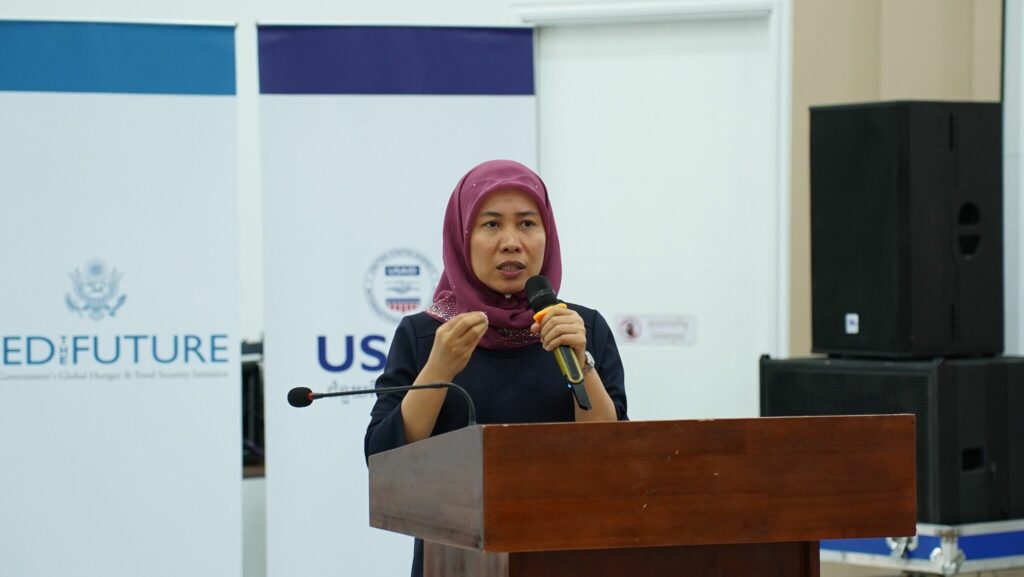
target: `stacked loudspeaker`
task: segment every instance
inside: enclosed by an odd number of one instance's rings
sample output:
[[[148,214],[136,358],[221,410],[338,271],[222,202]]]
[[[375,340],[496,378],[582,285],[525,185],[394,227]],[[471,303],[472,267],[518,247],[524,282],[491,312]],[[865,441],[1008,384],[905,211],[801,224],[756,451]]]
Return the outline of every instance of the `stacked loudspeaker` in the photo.
[[[874,104],[820,107],[811,109],[812,351],[829,355],[824,358],[761,361],[761,413],[765,416],[909,413],[917,415],[918,521],[946,525],[1024,518],[1024,358],[1003,356],[1002,156],[1000,105],[987,103],[897,102]]]

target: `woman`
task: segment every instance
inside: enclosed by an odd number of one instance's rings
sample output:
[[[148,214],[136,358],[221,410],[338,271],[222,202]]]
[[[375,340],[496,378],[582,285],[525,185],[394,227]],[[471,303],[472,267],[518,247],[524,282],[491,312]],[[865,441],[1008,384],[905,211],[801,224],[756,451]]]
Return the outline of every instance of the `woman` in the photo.
[[[537,323],[524,293],[526,280],[539,273],[547,277],[557,292],[561,278],[560,249],[556,226],[544,184],[533,171],[514,161],[498,160],[478,164],[463,177],[451,195],[443,223],[444,271],[428,310],[403,319],[395,333],[384,372],[376,382],[378,387],[454,382],[465,388],[474,400],[478,423],[510,423],[625,420],[627,415],[622,364],[608,324],[597,311],[576,305],[552,309]],[[462,427],[468,422],[465,401],[458,395],[447,396],[447,389],[412,390],[405,394],[379,394],[364,441],[367,456]],[[560,346],[570,347],[584,369],[584,385],[593,406],[588,412],[578,408],[551,351]],[[422,576],[422,543],[417,539],[412,576]]]

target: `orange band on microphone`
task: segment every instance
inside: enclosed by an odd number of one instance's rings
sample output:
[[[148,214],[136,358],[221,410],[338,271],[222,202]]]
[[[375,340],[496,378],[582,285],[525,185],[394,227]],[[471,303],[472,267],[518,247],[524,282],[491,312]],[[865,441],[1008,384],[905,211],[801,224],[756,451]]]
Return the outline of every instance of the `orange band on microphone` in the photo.
[[[533,315],[533,319],[538,323],[541,323],[543,319],[552,308],[556,307],[567,308],[567,305],[564,303],[558,303],[558,304],[547,307],[538,312]]]

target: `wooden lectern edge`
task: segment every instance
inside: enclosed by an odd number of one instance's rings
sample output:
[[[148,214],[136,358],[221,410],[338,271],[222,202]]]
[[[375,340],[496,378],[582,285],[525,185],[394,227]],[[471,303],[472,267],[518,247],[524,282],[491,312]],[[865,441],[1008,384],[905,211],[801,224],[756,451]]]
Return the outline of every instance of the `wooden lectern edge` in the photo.
[[[903,417],[916,427],[916,417],[912,414],[846,415],[828,416],[739,418],[735,417],[676,420],[608,422],[600,423],[548,423],[475,425],[447,433],[372,456],[369,461],[371,469],[377,460],[414,445],[427,451],[432,444],[443,444],[456,435],[470,435],[471,430],[480,430],[475,437],[486,443],[485,437],[510,429],[531,428],[535,431],[544,429],[555,430],[560,427],[635,427],[653,423],[677,423],[681,426],[698,426],[702,423],[719,423],[725,421],[745,421],[826,420],[859,419],[869,421],[873,419],[891,419],[895,417]],[[479,523],[480,533],[479,538],[472,538],[467,534],[453,534],[451,539],[433,539],[437,542],[463,549],[485,552],[498,552],[564,550],[559,548],[522,549],[492,548],[483,534],[485,524],[484,513],[481,507]],[[911,536],[916,533],[916,510],[914,515],[904,520],[901,529],[904,535],[868,530],[853,531],[838,528],[833,531],[822,532],[818,539],[831,539]],[[404,520],[405,530],[396,526],[384,517],[376,518],[371,514],[371,526],[415,536],[418,531],[409,529],[409,519]],[[760,539],[715,541],[722,544],[737,544],[783,542],[793,541],[789,539],[768,540]],[[665,547],[665,543],[656,542],[650,543],[617,543],[610,547]],[[571,547],[571,549],[599,549],[609,546],[597,544],[592,547]],[[909,455],[913,456],[915,452],[911,450]],[[916,497],[911,499],[916,505]],[[704,544],[696,541],[694,545]]]
[[[837,419],[861,419],[903,417],[909,418],[916,426],[916,415],[909,413],[883,413],[862,415],[822,415],[788,416],[721,417],[706,417],[687,419],[654,419],[637,421],[633,420],[586,422],[558,422],[473,424],[424,439],[415,443],[429,442],[434,439],[441,439],[473,429],[494,429],[548,427],[574,427],[632,425],[644,423],[668,423],[673,422],[682,423],[699,422],[697,423],[732,421],[812,419],[818,420]],[[371,455],[368,460],[368,466],[372,467],[375,458],[399,451],[411,445],[411,443]]]

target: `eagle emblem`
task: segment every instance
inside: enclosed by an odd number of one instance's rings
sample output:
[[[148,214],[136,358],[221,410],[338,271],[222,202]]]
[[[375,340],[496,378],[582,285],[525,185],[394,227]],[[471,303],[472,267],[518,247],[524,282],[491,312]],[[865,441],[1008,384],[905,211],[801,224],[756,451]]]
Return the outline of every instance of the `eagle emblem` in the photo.
[[[81,316],[86,313],[90,318],[97,321],[108,315],[113,317],[126,300],[126,295],[122,294],[118,297],[119,285],[121,274],[115,269],[109,269],[105,262],[98,259],[94,259],[86,263],[83,274],[78,268],[70,275],[73,287],[73,293],[66,294],[66,303],[69,309]]]

